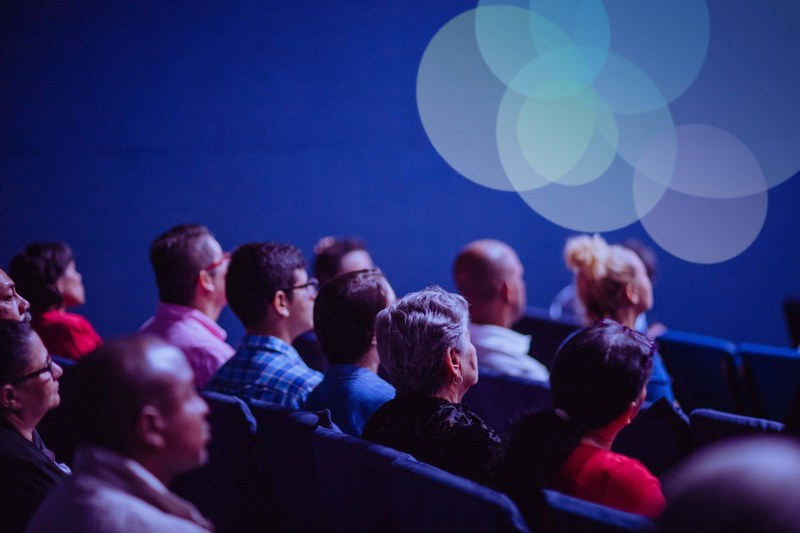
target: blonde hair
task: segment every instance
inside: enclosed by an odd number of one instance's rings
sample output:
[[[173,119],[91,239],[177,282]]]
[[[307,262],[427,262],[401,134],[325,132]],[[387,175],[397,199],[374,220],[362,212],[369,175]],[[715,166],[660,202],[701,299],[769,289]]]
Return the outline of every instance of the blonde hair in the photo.
[[[564,253],[565,263],[574,273],[578,296],[586,309],[587,317],[592,321],[605,317],[616,318],[620,307],[626,302],[625,287],[635,279],[635,269],[633,263],[634,251],[619,245],[610,245],[598,234],[591,236],[585,234],[568,239]]]

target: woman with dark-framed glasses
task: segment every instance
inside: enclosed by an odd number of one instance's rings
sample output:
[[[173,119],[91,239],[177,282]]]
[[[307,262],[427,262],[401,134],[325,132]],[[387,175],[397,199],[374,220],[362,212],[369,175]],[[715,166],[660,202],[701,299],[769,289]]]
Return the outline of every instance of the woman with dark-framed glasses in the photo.
[[[37,425],[48,411],[59,405],[60,401],[58,380],[63,373],[61,367],[52,361],[39,337],[29,324],[8,320],[0,320],[0,521],[3,531],[23,531],[33,513],[56,482],[69,473],[68,467],[56,463],[54,456],[44,445],[36,430]]]
[[[652,371],[655,348],[653,343],[644,336],[610,319],[602,319],[595,324],[579,331],[565,341],[555,357],[550,375],[553,409],[529,414],[519,419],[512,428],[504,461],[500,468],[499,487],[514,499],[532,526],[543,518],[544,501],[541,489],[549,489],[628,512],[655,517],[663,511],[665,504],[659,480],[639,461],[611,451],[616,436],[638,413],[645,399],[646,385]]]

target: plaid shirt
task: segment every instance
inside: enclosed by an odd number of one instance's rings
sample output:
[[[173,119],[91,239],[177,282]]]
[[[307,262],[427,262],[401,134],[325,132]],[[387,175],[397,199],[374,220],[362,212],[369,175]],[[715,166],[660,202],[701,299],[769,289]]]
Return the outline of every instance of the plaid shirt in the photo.
[[[296,409],[300,408],[310,393],[322,380],[323,375],[307,366],[292,346],[275,337],[269,336],[245,335],[236,352],[213,376],[206,389],[237,396],[245,400],[256,399],[274,403]]]

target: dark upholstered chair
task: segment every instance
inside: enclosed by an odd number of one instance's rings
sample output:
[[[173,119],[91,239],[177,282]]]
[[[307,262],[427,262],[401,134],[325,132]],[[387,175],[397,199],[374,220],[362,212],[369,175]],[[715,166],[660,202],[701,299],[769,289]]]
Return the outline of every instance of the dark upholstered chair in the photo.
[[[673,390],[683,409],[687,412],[697,408],[712,408],[729,412],[745,413],[743,388],[739,380],[738,361],[735,344],[727,340],[676,330],[669,330],[657,339],[660,353],[667,369],[673,379]]]
[[[523,378],[502,375],[481,371],[478,383],[469,389],[462,400],[477,414],[483,418],[487,425],[502,434],[506,432],[512,421],[517,415],[532,410],[536,411],[551,408],[552,400],[549,383],[530,380]]]
[[[738,437],[759,434],[778,434],[784,430],[784,424],[774,421],[723,412],[711,409],[696,409],[690,415],[690,419],[695,449],[718,441]]]
[[[743,362],[745,380],[752,408],[749,414],[771,420],[783,420],[794,394],[800,383],[800,352],[794,349],[758,344],[744,343],[739,346],[738,352]]]
[[[271,507],[272,495],[267,480],[265,466],[256,443],[256,422],[247,404],[237,397],[206,391],[201,394],[209,404],[212,439],[209,445],[209,461],[204,467],[180,476],[172,485],[175,492],[194,503],[205,516],[214,522],[217,532],[257,531],[272,528],[274,524],[274,514]]]

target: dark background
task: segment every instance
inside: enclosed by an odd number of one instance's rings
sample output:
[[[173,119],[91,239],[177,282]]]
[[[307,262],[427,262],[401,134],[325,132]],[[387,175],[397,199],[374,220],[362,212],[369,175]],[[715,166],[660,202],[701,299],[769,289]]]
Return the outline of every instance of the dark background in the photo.
[[[310,258],[315,240],[325,235],[361,235],[400,295],[434,282],[452,290],[451,262],[461,245],[478,237],[496,237],[517,248],[526,270],[530,304],[546,305],[571,278],[560,259],[565,239],[576,232],[557,227],[531,210],[516,194],[485,189],[459,176],[433,149],[419,121],[415,98],[416,71],[428,41],[449,19],[475,5],[474,1],[406,2],[366,1],[336,2],[76,2],[10,2],[0,7],[0,60],[2,64],[0,116],[0,264],[6,267],[11,257],[29,241],[61,239],[73,245],[87,290],[87,305],[81,309],[104,337],[136,329],[154,311],[157,295],[147,255],[150,240],[175,223],[193,221],[208,224],[226,250],[252,240],[292,241]],[[719,265],[698,265],[679,260],[658,249],[663,271],[655,289],[655,316],[672,327],[744,341],[784,344],[788,341],[779,305],[786,294],[800,293],[800,235],[797,230],[800,182],[796,177],[770,190],[768,218],[757,241],[742,255]],[[603,235],[613,243],[632,235],[653,244],[639,223]],[[719,31],[748,33],[753,13],[745,14]],[[234,343],[242,330],[228,309],[220,319]],[[712,27],[729,4],[719,1],[710,4]],[[775,50],[796,64],[796,50]],[[765,30],[753,21],[753,32]]]

